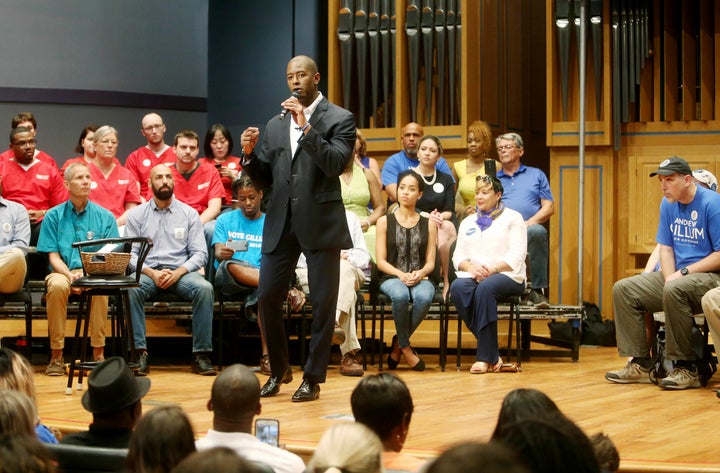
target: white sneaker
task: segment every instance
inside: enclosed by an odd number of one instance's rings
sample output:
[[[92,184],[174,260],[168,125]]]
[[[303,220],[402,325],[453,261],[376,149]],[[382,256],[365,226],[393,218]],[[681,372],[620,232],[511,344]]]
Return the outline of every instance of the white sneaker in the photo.
[[[628,361],[624,368],[620,370],[607,372],[605,376],[605,379],[611,382],[625,384],[639,383],[640,384],[650,384],[651,382],[649,375],[649,369],[645,369],[639,364],[632,361]]]
[[[666,389],[681,390],[691,388],[699,388],[701,385],[698,374],[696,369],[690,370],[683,367],[676,367],[664,378],[660,380],[658,384],[661,388]]]

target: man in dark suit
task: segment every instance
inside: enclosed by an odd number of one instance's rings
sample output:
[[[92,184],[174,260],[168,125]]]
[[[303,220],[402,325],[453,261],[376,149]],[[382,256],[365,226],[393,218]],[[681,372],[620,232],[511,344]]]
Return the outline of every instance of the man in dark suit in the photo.
[[[352,247],[342,202],[339,177],[351,159],[356,130],[354,116],[349,112],[329,102],[317,89],[320,77],[315,61],[306,56],[296,56],[288,63],[286,73],[287,83],[292,96],[281,103],[287,112],[268,121],[260,153],[254,151],[259,135],[258,128],[250,127],[242,133],[243,169],[261,188],[272,186],[263,233],[261,267],[258,291],[258,303],[269,352],[272,375],[260,391],[263,398],[279,393],[280,384],[292,382],[292,373],[289,367],[287,339],[284,329],[282,307],[289,281],[301,252],[306,255],[313,316],[309,354],[304,369],[303,382],[292,397],[292,401],[311,401],[319,398],[320,384],[325,381],[334,326],[339,279],[339,250]]]

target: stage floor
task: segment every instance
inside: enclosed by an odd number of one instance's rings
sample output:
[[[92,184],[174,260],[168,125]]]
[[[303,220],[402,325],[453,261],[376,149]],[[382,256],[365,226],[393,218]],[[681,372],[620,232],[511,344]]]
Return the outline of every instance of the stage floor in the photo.
[[[501,402],[506,393],[517,387],[532,387],[546,392],[569,417],[578,423],[588,435],[601,431],[611,436],[620,451],[622,471],[720,471],[720,456],[717,451],[720,440],[720,401],[710,387],[676,392],[666,392],[653,385],[615,385],[604,380],[604,372],[622,367],[624,363],[614,348],[583,347],[577,364],[566,358],[559,359],[539,358],[523,362],[523,372],[469,375],[470,357],[464,357],[462,371],[456,371],[454,356],[449,358],[447,372],[440,372],[436,356],[423,355],[429,367],[422,373],[410,371],[402,364],[396,372],[408,383],[416,406],[405,451],[423,457],[433,457],[450,445],[465,440],[487,441],[493,431]],[[262,417],[279,418],[281,429],[281,443],[308,458],[323,431],[334,423],[352,419],[349,401],[350,394],[359,379],[340,376],[337,366],[331,366],[319,400],[311,403],[292,403],[289,398],[301,382],[302,374],[295,366],[295,381],[282,387],[279,396],[263,400]],[[189,365],[152,365],[152,386],[142,405],[147,410],[165,403],[180,404],[189,415],[199,436],[211,426],[212,417],[206,406],[213,378],[190,374]],[[65,431],[84,430],[92,418],[80,405],[81,392],[64,395],[66,378],[53,378],[42,375],[43,366],[35,366],[40,416],[45,423]],[[367,373],[377,373],[377,366],[371,366]],[[720,374],[710,381],[720,382]],[[258,373],[262,384],[266,378]]]

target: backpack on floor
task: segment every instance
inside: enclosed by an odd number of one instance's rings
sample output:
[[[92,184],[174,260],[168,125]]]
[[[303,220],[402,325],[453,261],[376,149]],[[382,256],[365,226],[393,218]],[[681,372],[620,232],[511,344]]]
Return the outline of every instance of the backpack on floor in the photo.
[[[692,326],[692,342],[701,386],[705,387],[710,379],[717,370],[717,357],[711,353],[705,354],[704,346],[705,347],[703,334],[697,327]],[[656,335],[655,343],[653,347],[653,356],[652,365],[649,372],[650,379],[653,383],[657,384],[659,380],[665,378],[669,372],[673,369],[673,363],[665,358],[665,350],[666,336],[665,327],[660,327]]]

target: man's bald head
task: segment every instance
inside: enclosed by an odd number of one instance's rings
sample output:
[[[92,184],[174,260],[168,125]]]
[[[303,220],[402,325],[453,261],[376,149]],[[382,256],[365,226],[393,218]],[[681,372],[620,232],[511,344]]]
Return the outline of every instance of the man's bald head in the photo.
[[[241,422],[251,420],[260,410],[260,385],[256,375],[247,366],[240,364],[235,364],[222,371],[213,383],[210,402],[215,416],[231,422]]]

